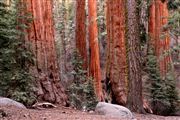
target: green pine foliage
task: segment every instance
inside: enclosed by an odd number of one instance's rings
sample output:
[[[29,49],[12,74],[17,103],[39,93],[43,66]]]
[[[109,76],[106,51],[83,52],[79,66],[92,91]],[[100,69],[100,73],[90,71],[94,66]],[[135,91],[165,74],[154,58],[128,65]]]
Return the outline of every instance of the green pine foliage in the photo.
[[[25,44],[24,38],[25,32],[21,32],[23,31],[28,27],[20,21],[25,20],[26,16],[21,16],[19,11],[23,9],[19,7],[17,7],[18,3],[18,1],[12,1],[11,7],[10,5],[8,9],[7,7],[4,3],[4,1],[0,1],[0,96],[8,97],[16,100],[25,104],[26,105],[30,105],[35,100],[35,96],[33,93],[33,86],[32,77],[29,73],[29,67],[33,62],[33,56],[31,52],[32,51],[27,50]],[[29,16],[28,13],[27,16]]]
[[[155,114],[159,114],[159,110],[160,112],[162,108],[160,108],[159,104],[162,104],[167,106],[170,104],[167,101],[167,97],[166,99],[167,94],[165,89],[165,85],[164,81],[161,80],[159,70],[158,71],[157,59],[155,55],[154,54],[153,50],[150,50],[148,56],[147,67],[147,71],[149,76],[149,80],[148,81],[150,85],[148,89],[149,89],[150,95],[150,100],[153,110],[154,113],[155,111]]]
[[[87,79],[87,80],[85,84],[85,90],[84,88],[85,97],[86,101],[85,102],[86,110],[91,111],[89,110],[94,110],[98,102],[97,98],[96,97],[93,83],[93,79],[91,78]]]
[[[174,76],[175,76],[173,72],[169,71],[171,72],[167,73],[166,78],[165,76],[166,90],[168,96],[167,97],[170,104],[170,113],[172,113],[172,114],[179,110],[180,110],[180,105],[178,101],[180,100],[178,96],[178,93],[176,87],[176,81]]]
[[[87,71],[83,69],[83,61],[81,56],[77,50],[75,51],[74,51],[73,55],[72,64],[74,69],[72,73],[74,77],[76,85],[77,84],[79,84],[86,81],[86,75]]]
[[[146,69],[149,76],[149,80],[146,82],[149,84],[148,87],[150,102],[154,113],[160,115],[169,115],[175,112],[175,107],[177,104],[178,96],[176,90],[175,84],[175,80],[172,73],[168,73],[165,79],[161,79],[157,63],[157,59],[155,55],[154,54],[153,50],[151,49],[148,54],[147,68]]]
[[[180,1],[178,0],[168,0],[168,8],[170,9],[174,9],[174,10],[179,8],[180,4]]]
[[[74,67],[74,71],[72,73],[74,76],[74,80],[72,84],[69,87],[68,93],[69,95],[70,104],[76,108],[80,110],[86,110],[84,111],[94,110],[95,107],[97,103],[97,99],[95,93],[93,82],[93,79],[86,77],[87,71],[82,69],[84,68],[82,67],[83,63],[82,59],[78,52],[76,50],[74,53],[74,57],[72,62]]]

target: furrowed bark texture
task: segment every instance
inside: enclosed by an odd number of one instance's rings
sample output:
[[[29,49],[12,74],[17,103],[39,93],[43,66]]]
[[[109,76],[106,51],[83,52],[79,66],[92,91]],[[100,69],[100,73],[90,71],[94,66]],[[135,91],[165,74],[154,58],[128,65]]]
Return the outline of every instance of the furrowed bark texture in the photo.
[[[125,39],[125,0],[107,0],[107,33],[108,37],[107,46],[107,71],[106,76],[110,81],[112,92],[113,95],[115,100],[114,100],[117,104],[124,105],[126,104],[127,94],[127,76],[126,78],[127,72],[126,58]]]
[[[142,94],[142,76],[141,72],[140,49],[140,35],[139,24],[140,26],[139,19],[139,14],[138,5],[139,1],[137,0],[126,0],[126,4],[127,20],[127,45],[128,71],[129,86],[128,97],[128,102],[127,102],[129,109],[133,111],[134,112],[143,113],[144,111],[143,107]]]
[[[32,21],[29,25],[29,27],[27,31],[28,33],[27,37],[28,41],[32,44],[32,49],[35,56],[35,66],[32,70],[33,74],[36,74],[37,84],[38,89],[37,93],[39,97],[40,100],[43,100],[55,103],[66,104],[67,98],[65,94],[65,92],[62,85],[61,84],[60,78],[58,70],[59,70],[56,57],[55,45],[54,34],[53,18],[52,13],[52,1],[50,0],[23,0],[23,4],[27,5],[27,11],[31,13],[33,17]]]
[[[167,1],[164,2],[164,3],[160,0],[153,0],[151,5],[150,7],[149,28],[149,32],[151,40],[150,43],[154,48],[155,49],[155,53],[158,59],[159,66],[161,77],[164,77],[168,71],[168,70],[170,66],[169,66],[171,62],[170,55],[165,55],[164,53],[168,51],[170,48],[170,38],[168,32],[168,30],[166,30],[162,27],[168,23],[168,14]]]
[[[97,11],[96,9],[97,5],[96,0],[88,0],[88,4],[89,20],[89,27],[88,25],[89,32],[90,54],[90,68],[89,72],[90,76],[92,76],[94,78],[95,82],[94,81],[95,85],[95,88],[96,94],[98,98],[99,101],[103,101],[104,99],[102,92],[101,77],[100,63],[99,54],[98,37],[98,32],[97,23],[96,18],[97,20]]]
[[[76,3],[76,32],[75,30],[76,34],[76,47],[83,60],[84,64],[83,65],[84,69],[87,70],[87,56],[86,41],[86,23],[85,25],[86,19],[85,3],[85,0],[77,0]]]

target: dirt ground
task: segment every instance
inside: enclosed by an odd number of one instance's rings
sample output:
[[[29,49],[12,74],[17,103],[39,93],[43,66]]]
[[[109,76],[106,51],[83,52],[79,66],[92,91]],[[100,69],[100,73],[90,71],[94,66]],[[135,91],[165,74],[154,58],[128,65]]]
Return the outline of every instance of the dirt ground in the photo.
[[[109,117],[108,117],[101,115],[97,115],[94,113],[90,113],[74,110],[71,108],[60,107],[54,108],[44,109],[38,110],[40,109],[19,109],[12,107],[0,107],[0,120],[124,120],[124,119]],[[146,115],[138,114],[134,114],[135,118],[138,120],[180,120],[180,116],[170,116],[166,117],[162,116],[150,115],[151,114]]]

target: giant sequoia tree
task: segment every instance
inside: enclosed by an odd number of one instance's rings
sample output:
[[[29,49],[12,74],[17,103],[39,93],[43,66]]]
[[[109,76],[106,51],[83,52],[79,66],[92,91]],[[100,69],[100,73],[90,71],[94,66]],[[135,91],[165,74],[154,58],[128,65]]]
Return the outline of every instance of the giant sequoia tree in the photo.
[[[144,112],[142,98],[142,79],[141,68],[141,64],[140,57],[141,59],[140,52],[140,31],[139,27],[140,23],[139,18],[139,11],[138,7],[139,3],[139,0],[126,0],[126,4],[127,20],[127,38],[126,36],[127,42],[127,49],[128,73],[129,84],[128,99],[128,106],[132,111],[140,113]]]
[[[160,70],[161,77],[164,77],[168,71],[169,64],[171,63],[170,59],[170,55],[164,54],[167,53],[170,48],[170,38],[168,34],[168,31],[163,27],[167,24],[168,20],[168,15],[167,0],[165,0],[163,3],[162,0],[153,0],[150,7],[149,28],[149,32],[151,39],[150,44],[154,47],[155,51],[155,55],[157,56],[159,68]]]
[[[94,81],[95,85],[95,88],[96,94],[98,98],[98,100],[102,101],[104,99],[103,96],[102,92],[101,77],[100,63],[99,54],[98,37],[98,31],[96,17],[97,19],[97,8],[96,10],[97,5],[96,0],[88,0],[88,7],[89,17],[88,15],[89,19],[89,27],[88,25],[89,31],[89,37],[90,53],[90,66],[89,70],[90,76],[92,76],[94,78],[95,82]]]
[[[84,64],[84,69],[88,70],[87,69],[87,56],[86,41],[86,23],[85,25],[86,19],[85,3],[85,0],[77,0],[76,3],[76,47],[78,51],[78,52],[81,56],[83,60]]]
[[[54,30],[52,14],[52,1],[50,0],[44,0],[46,1],[38,0],[23,0],[24,4],[27,5],[27,11],[31,13],[32,14],[33,20],[29,25],[29,29],[27,31],[28,33],[27,38],[32,44],[32,49],[35,56],[35,65],[32,69],[32,73],[36,76],[38,91],[37,93],[40,99],[56,103],[66,104],[66,100],[67,100],[63,87],[62,87],[58,70],[59,70],[57,63],[56,56],[54,36]]]
[[[108,0],[107,3],[107,33],[108,37],[107,46],[108,50],[107,51],[107,69],[106,74],[107,80],[110,80],[111,87],[114,101],[119,104],[124,105],[125,105],[126,101],[126,97],[127,97],[126,93],[126,89],[127,85],[126,86],[127,81],[126,72],[126,58],[125,39],[125,0]]]

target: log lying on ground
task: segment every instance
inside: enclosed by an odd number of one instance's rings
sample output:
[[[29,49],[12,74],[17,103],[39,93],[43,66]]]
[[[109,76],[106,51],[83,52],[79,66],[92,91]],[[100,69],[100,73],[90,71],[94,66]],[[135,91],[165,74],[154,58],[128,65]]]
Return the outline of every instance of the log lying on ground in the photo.
[[[32,107],[36,109],[50,108],[56,108],[57,106],[51,103],[47,102],[41,102],[39,103],[35,103]]]

